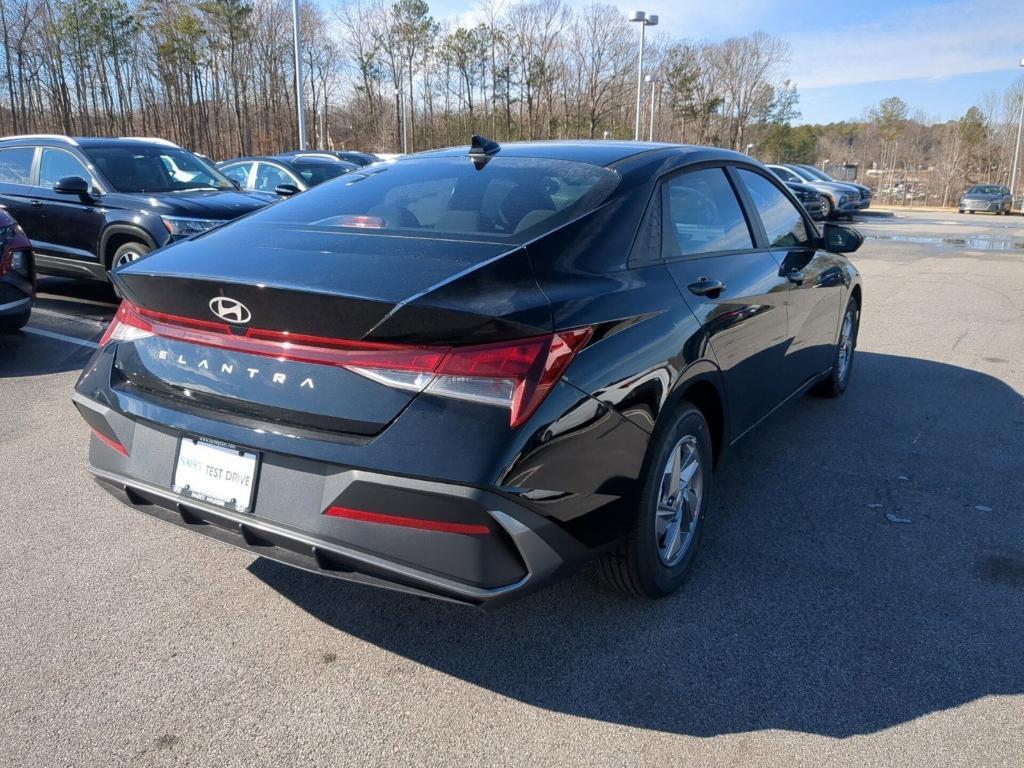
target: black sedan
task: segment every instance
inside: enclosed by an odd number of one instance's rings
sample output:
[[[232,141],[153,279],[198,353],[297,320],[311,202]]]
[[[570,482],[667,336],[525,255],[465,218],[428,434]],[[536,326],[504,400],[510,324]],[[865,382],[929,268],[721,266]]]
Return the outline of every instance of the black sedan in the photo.
[[[274,156],[238,158],[221,162],[217,166],[220,171],[244,190],[274,193],[282,197],[292,195],[354,170],[360,166],[341,160],[330,153],[288,153]]]
[[[862,301],[859,273],[844,255],[862,243],[856,230],[826,223],[822,236],[789,190],[762,165],[741,154],[717,149],[609,141],[499,144],[475,136],[473,146],[425,153],[355,171],[349,183],[326,184],[119,270],[113,278],[125,299],[77,385],[74,402],[91,428],[90,470],[104,488],[141,512],[276,560],[325,575],[480,606],[492,606],[556,578],[598,555],[609,581],[630,593],[665,596],[683,584],[698,549],[718,464],[730,447],[780,406],[812,388],[825,396],[841,396],[850,381]]]
[[[981,184],[972,186],[961,196],[958,206],[958,213],[991,212],[989,213],[1009,215],[1012,210],[1012,196],[1008,187],[1000,185]]]
[[[29,321],[35,294],[35,279],[34,256],[31,244],[25,234],[14,220],[7,212],[0,210],[0,332],[13,332],[23,327]]]

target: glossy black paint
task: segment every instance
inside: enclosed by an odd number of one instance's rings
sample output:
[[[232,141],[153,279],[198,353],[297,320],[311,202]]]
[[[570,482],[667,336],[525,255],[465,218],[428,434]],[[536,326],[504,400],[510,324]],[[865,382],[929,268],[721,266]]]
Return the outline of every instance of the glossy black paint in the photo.
[[[98,351],[77,385],[76,404],[90,422],[108,427],[131,453],[125,458],[95,440],[89,456],[95,473],[127,494],[166,493],[175,436],[200,435],[260,451],[271,466],[296,469],[296,476],[265,492],[270,477],[262,477],[253,525],[279,525],[326,543],[366,549],[320,514],[333,497],[324,477],[369,472],[376,483],[407,488],[406,508],[415,508],[417,492],[443,496],[486,495],[485,511],[501,530],[481,551],[488,557],[517,559],[527,576],[498,584],[477,566],[467,567],[452,535],[402,531],[402,555],[382,530],[370,550],[391,562],[373,565],[383,583],[477,604],[492,603],[538,585],[616,542],[626,529],[648,442],[663,413],[685,398],[702,408],[712,429],[717,458],[768,414],[830,372],[842,312],[852,295],[860,302],[860,276],[846,257],[826,252],[820,233],[789,190],[761,165],[738,153],[714,149],[620,142],[505,144],[479,172],[506,156],[568,160],[610,167],[621,179],[612,196],[597,208],[526,244],[354,232],[326,234],[298,226],[266,230],[259,214],[169,248],[118,272],[114,279],[126,298],[149,309],[209,321],[208,300],[223,295],[244,301],[259,328],[389,343],[457,345],[523,337],[588,326],[594,335],[528,422],[512,429],[504,409],[425,394],[412,396],[373,382],[349,380],[347,372],[300,371],[295,363],[280,363],[280,370],[326,377],[316,400],[274,391],[265,381],[249,383],[198,372],[193,354],[222,358],[235,353],[176,347],[161,339],[108,346]],[[755,246],[742,251],[666,259],[661,246],[660,185],[676,174],[707,167],[724,168],[748,220]],[[800,247],[772,248],[738,170],[745,168],[769,180],[801,214],[812,241]],[[307,508],[277,508],[264,493],[285,499],[287,487],[309,500]],[[287,562],[347,578],[335,569],[268,552]],[[149,460],[135,459],[134,442],[147,445]],[[465,147],[432,153],[444,157],[468,156]],[[691,288],[703,280],[722,284],[711,292]],[[302,195],[279,205],[301,206]]]
[[[105,138],[84,138],[68,139],[27,136],[0,140],[0,150],[26,148],[35,152],[28,184],[0,181],[0,205],[19,220],[36,248],[37,265],[40,272],[107,281],[113,252],[126,241],[140,242],[150,249],[157,249],[173,240],[162,221],[161,215],[216,220],[230,220],[258,209],[275,200],[276,196],[225,190],[194,190],[165,193],[119,193],[82,150],[90,147],[149,146],[145,141]],[[100,185],[83,194],[71,194],[39,185],[40,154],[44,147],[66,152],[87,168]]]

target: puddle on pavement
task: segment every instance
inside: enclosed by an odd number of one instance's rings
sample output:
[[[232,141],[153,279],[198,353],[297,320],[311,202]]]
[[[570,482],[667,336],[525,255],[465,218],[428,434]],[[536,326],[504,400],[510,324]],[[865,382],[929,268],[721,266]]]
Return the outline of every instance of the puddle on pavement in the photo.
[[[889,241],[938,246],[942,247],[989,251],[1024,251],[1024,240],[1017,240],[1000,237],[988,236],[950,237],[876,234],[866,234],[865,239],[870,240]]]

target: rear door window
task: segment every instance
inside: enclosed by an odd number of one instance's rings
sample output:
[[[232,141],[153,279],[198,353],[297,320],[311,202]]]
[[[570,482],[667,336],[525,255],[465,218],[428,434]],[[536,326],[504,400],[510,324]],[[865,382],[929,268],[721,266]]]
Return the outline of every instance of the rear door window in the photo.
[[[774,184],[764,176],[749,170],[739,169],[738,174],[749,192],[765,230],[769,246],[773,248],[784,248],[804,246],[810,244],[810,238],[803,215],[793,202]]]
[[[35,151],[34,147],[19,147],[0,150],[0,183],[6,183],[28,185],[32,183],[32,167]]]
[[[753,249],[754,245],[750,229],[734,191],[722,168],[707,168],[682,174],[668,180],[662,187],[663,225],[662,251],[664,258],[692,257],[714,253]]]

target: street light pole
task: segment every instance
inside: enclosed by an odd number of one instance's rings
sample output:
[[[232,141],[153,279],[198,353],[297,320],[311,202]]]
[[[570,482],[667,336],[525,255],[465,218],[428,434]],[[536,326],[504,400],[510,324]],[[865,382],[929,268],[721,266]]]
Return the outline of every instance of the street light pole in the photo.
[[[648,15],[643,11],[633,11],[629,18],[629,22],[636,22],[640,24],[640,43],[638,63],[638,79],[636,104],[635,137],[636,142],[640,140],[641,124],[642,91],[644,78],[643,73],[644,41],[646,26],[654,26],[658,24],[658,15]]]
[[[296,96],[299,150],[307,150],[306,128],[303,101],[303,83],[301,50],[300,27],[299,0],[292,0],[295,66],[295,84]]]
[[[1022,129],[1024,129],[1024,92],[1022,92],[1021,107],[1014,155],[1009,185],[1011,196],[1011,210],[1012,210],[1018,170],[1018,165],[1022,133]],[[1019,67],[1024,67],[1024,57],[1019,62]]]
[[[655,96],[656,83],[659,83],[655,75],[647,75],[644,80],[650,84],[650,114],[649,137],[650,142],[654,142],[655,112],[656,103]]]

